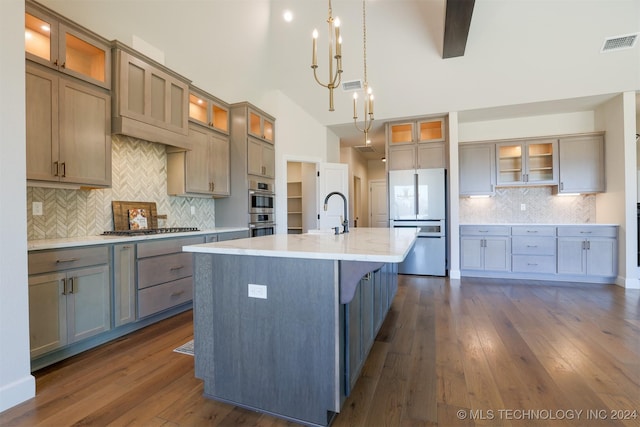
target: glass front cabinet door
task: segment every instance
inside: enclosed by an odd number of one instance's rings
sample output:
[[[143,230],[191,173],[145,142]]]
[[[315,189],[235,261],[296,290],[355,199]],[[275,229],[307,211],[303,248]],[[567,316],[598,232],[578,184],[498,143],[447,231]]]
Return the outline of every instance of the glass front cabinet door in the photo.
[[[557,183],[558,165],[556,140],[533,140],[520,142],[498,143],[496,146],[497,186],[553,184]]]

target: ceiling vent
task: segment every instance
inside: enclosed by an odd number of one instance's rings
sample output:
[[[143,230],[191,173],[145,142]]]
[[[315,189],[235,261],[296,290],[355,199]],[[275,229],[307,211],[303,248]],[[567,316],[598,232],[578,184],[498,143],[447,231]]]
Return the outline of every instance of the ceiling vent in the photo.
[[[365,145],[361,146],[354,146],[353,148],[359,152],[364,153],[372,153],[376,152],[372,145]]]
[[[361,80],[353,80],[351,81],[346,81],[342,83],[342,90],[346,92],[355,91],[363,89],[363,81]]]
[[[637,41],[639,32],[638,33],[630,34],[612,37],[606,38],[601,49],[601,53],[626,49],[633,48]]]

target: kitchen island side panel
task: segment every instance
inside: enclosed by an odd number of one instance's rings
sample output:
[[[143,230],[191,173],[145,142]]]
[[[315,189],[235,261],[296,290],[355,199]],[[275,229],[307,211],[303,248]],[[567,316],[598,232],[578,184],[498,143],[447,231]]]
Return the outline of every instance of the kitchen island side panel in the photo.
[[[194,311],[196,376],[205,380],[205,396],[310,424],[327,425],[332,414],[340,409],[341,340],[339,310],[338,262],[333,260],[294,259],[290,258],[197,253],[195,257],[195,282]],[[266,298],[248,297],[248,284],[266,286]]]

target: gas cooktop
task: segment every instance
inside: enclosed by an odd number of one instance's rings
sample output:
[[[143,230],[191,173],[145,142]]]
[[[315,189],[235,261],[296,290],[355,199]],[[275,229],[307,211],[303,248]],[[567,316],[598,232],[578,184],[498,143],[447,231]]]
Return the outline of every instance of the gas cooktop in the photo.
[[[124,230],[104,231],[101,235],[120,236],[131,236],[144,235],[163,234],[184,232],[188,232],[199,231],[199,229],[195,227],[168,227],[164,228],[135,229]]]

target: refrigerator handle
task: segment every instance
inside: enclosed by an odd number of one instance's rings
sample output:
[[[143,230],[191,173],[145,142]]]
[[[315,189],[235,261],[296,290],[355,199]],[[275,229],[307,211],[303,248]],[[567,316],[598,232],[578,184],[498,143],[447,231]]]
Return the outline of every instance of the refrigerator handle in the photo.
[[[416,215],[416,219],[419,212],[419,205],[418,207],[419,199],[419,184],[418,186],[419,181],[419,177],[417,173],[415,174],[414,175],[414,199],[415,197],[414,204],[414,214]]]

